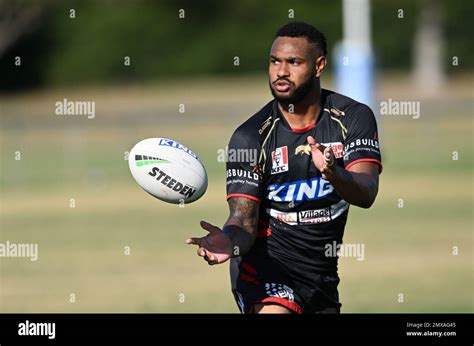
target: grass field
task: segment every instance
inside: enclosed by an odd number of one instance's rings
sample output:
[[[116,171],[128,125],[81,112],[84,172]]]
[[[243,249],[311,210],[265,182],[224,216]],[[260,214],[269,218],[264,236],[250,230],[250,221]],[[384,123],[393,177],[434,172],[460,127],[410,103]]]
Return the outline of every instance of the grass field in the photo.
[[[225,147],[233,129],[269,99],[265,79],[249,77],[240,79],[204,80],[125,88],[53,91],[13,96],[1,96],[1,224],[0,242],[39,243],[39,259],[33,262],[26,258],[0,258],[0,311],[15,312],[63,311],[158,312],[238,312],[231,295],[227,265],[208,267],[184,241],[188,236],[202,234],[198,222],[203,219],[221,226],[227,216],[224,163],[217,162],[217,150]],[[344,312],[474,312],[473,253],[473,126],[472,79],[468,81],[454,81],[444,99],[421,99],[421,118],[416,120],[408,116],[387,116],[379,119],[384,165],[377,202],[369,211],[351,207],[344,242],[365,244],[365,261],[348,258],[340,259],[340,293]],[[171,137],[192,148],[205,163],[209,177],[209,189],[202,199],[183,208],[158,201],[141,190],[130,175],[124,153],[143,137]],[[54,102],[64,99],[96,101],[96,118],[54,115]],[[414,100],[417,91],[408,92],[403,81],[388,79],[380,82],[379,98]],[[180,103],[185,104],[185,114],[177,112]],[[15,160],[15,151],[21,151],[21,160]],[[452,160],[453,151],[457,151],[460,159]],[[75,208],[70,208],[70,198],[75,199]],[[458,246],[459,254],[453,255],[453,246]],[[130,255],[123,253],[126,246],[130,246]],[[75,303],[70,303],[70,294],[75,294]],[[403,199],[403,208],[398,207],[399,199]],[[398,302],[399,294],[403,294],[403,302]]]

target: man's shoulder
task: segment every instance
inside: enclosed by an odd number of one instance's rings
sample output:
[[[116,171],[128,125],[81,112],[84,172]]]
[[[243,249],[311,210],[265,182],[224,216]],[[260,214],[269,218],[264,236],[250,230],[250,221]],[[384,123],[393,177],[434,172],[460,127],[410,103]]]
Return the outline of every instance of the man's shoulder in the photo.
[[[330,115],[339,118],[343,121],[355,117],[373,116],[373,113],[369,106],[363,103],[357,101],[349,97],[330,90],[323,89],[323,92],[326,96],[326,101],[324,106],[326,111],[330,113]]]
[[[262,142],[265,136],[272,124],[273,118],[273,113],[274,99],[264,106],[257,112],[250,117],[240,125],[237,128],[234,132],[233,138],[237,137],[242,141],[248,141],[251,143],[255,143]]]
[[[334,109],[334,110],[338,110],[345,113],[354,111],[368,106],[351,98],[348,96],[326,89],[322,89],[323,94],[326,98],[325,107],[330,107]]]

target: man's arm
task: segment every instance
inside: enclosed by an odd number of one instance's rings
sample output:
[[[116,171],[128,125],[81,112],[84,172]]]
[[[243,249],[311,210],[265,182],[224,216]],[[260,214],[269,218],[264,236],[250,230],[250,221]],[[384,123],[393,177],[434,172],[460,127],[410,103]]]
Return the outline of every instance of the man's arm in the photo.
[[[233,197],[228,200],[230,215],[224,226],[222,231],[229,236],[233,245],[233,255],[238,256],[242,255],[249,251],[255,241],[258,225],[259,209],[259,205],[256,201],[243,197]]]
[[[353,165],[347,170],[336,165],[334,154],[332,148],[316,143],[313,137],[309,136],[308,141],[312,149],[312,156],[313,162],[322,175],[323,179],[328,180],[342,199],[351,204],[364,208],[370,208],[374,201],[378,193],[379,171],[379,166],[371,162],[360,162]]]
[[[258,221],[259,205],[256,201],[243,197],[233,197],[228,200],[230,215],[222,230],[215,226],[203,221],[201,223],[201,227],[210,233],[202,238],[190,238],[185,241],[189,244],[199,245],[197,252],[198,256],[203,257],[210,265],[223,263],[230,258],[242,255],[249,251],[253,244],[257,233]]]
[[[328,180],[335,189],[341,198],[351,204],[364,208],[370,208],[374,202],[378,193],[379,171],[378,165],[370,162],[361,162],[351,166],[348,170],[335,165],[333,171],[327,175]]]

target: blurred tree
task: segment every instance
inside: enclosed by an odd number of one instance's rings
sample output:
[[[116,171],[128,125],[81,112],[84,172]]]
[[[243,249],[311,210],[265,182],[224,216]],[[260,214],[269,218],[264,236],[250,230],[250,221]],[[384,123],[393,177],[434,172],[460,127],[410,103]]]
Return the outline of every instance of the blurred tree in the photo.
[[[233,1],[203,0],[199,1],[185,0],[70,0],[66,1],[0,0],[0,63],[0,90],[7,91],[28,87],[133,82],[146,82],[164,78],[175,78],[209,74],[240,74],[266,71],[268,51],[276,29],[291,20],[300,20],[310,22],[322,30],[328,38],[329,64],[334,58],[332,54],[334,45],[342,36],[342,16],[341,1],[311,0],[249,0]],[[422,3],[411,0],[372,0],[372,30],[373,44],[378,68],[408,70],[412,64],[414,35]],[[472,0],[438,0],[444,18],[446,52],[458,56],[462,63],[454,69],[450,59],[441,60],[447,72],[464,71],[473,68],[471,36]],[[15,56],[22,56],[22,65],[19,69],[13,63]],[[76,18],[70,18],[70,9],[75,9]],[[130,57],[130,65],[124,65],[125,58]],[[234,63],[237,56],[239,64]]]
[[[8,1],[10,0],[0,0],[0,59],[9,48],[13,46],[25,35],[38,29],[39,24],[44,17],[44,11],[47,5],[47,2],[36,2],[24,0]]]

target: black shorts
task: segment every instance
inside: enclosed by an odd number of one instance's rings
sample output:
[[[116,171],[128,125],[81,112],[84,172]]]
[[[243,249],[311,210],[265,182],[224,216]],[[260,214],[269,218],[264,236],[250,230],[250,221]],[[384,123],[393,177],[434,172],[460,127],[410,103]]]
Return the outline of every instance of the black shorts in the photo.
[[[253,313],[253,306],[258,303],[274,303],[285,307],[295,313],[340,313],[341,306],[337,289],[339,278],[337,273],[324,273],[312,275],[311,281],[302,282],[292,279],[285,269],[267,255],[246,254],[245,256],[231,259],[230,267],[232,292],[239,308],[242,313]]]

